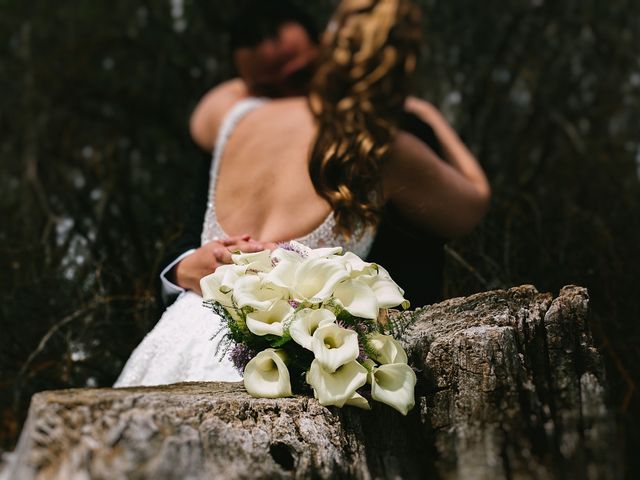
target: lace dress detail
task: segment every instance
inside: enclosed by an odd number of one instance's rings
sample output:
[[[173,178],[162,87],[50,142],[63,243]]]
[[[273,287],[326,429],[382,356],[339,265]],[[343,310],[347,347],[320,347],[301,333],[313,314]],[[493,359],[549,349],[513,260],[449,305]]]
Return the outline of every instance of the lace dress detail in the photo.
[[[228,237],[218,222],[215,208],[216,202],[216,192],[217,180],[221,158],[225,147],[236,126],[245,116],[256,108],[264,104],[268,100],[261,98],[249,98],[239,102],[232,108],[223,121],[217,139],[210,170],[210,179],[208,199],[201,239],[202,244],[214,240]],[[375,234],[375,229],[356,229],[348,240],[334,231],[335,223],[336,222],[332,211],[319,226],[309,233],[294,240],[304,244],[311,248],[342,246],[345,251],[351,251],[363,258],[367,256],[371,248]]]
[[[224,320],[202,305],[202,297],[188,290],[180,296],[173,305],[168,308],[154,328],[142,341],[131,355],[114,386],[118,387],[159,385],[188,381],[241,381],[242,377],[235,368],[225,350],[224,339],[228,329]],[[224,147],[238,122],[249,112],[263,104],[266,100],[253,98],[238,103],[225,118],[221,127],[211,165],[209,197],[201,239],[202,243],[227,236],[218,223],[215,210],[215,192],[219,165]],[[374,230],[356,231],[347,243],[343,237],[334,234],[335,221],[332,212],[316,229],[296,240],[312,248],[340,245],[364,258],[368,254],[373,240]]]

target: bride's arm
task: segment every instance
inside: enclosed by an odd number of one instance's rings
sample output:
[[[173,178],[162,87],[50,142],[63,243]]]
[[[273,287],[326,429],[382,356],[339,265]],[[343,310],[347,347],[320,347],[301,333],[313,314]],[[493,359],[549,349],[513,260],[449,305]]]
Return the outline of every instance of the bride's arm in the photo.
[[[413,97],[408,97],[405,103],[406,110],[413,113],[426,123],[432,127],[443,149],[444,158],[453,168],[457,170],[477,188],[480,190],[489,190],[489,186],[485,174],[474,156],[469,150],[439,110],[429,102]]]
[[[454,152],[448,155],[448,163],[443,162],[431,149],[412,135],[405,132],[399,132],[394,143],[391,159],[383,169],[383,179],[385,194],[410,220],[445,237],[454,237],[466,234],[479,223],[488,208],[490,197],[490,188],[483,171],[473,156],[464,152]],[[447,153],[451,147],[443,140]],[[434,125],[440,139],[440,134]]]
[[[225,82],[213,88],[206,93],[195,107],[190,119],[190,130],[191,136],[195,143],[207,152],[211,152],[213,149],[218,130],[225,115],[236,102],[245,98],[249,97],[249,93],[243,80],[237,78]]]

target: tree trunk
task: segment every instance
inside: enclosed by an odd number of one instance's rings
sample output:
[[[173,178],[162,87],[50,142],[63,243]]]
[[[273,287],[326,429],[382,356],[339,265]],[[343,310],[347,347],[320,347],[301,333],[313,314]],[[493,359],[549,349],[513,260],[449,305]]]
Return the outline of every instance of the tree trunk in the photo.
[[[115,389],[85,389],[45,392],[35,395],[13,463],[4,473],[11,478],[109,479],[302,478],[425,478],[430,477],[487,479],[538,478],[620,478],[622,474],[613,414],[607,407],[603,365],[588,330],[588,298],[585,288],[566,286],[555,299],[526,285],[505,291],[494,291],[448,301],[394,317],[400,322],[415,319],[403,334],[410,361],[420,370],[415,409],[406,417],[374,401],[372,412],[321,407],[313,398],[298,396],[288,399],[254,399],[245,393],[240,383],[186,383],[160,387]]]

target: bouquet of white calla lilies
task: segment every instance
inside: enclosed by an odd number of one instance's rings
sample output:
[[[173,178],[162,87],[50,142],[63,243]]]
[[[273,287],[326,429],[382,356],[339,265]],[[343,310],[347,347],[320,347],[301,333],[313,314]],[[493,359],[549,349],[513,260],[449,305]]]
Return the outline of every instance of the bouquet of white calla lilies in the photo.
[[[214,273],[203,278],[201,284],[205,304],[226,320],[231,360],[244,375],[245,388],[250,395],[257,397],[276,398],[292,395],[292,386],[296,391],[311,388],[321,405],[342,407],[348,405],[370,409],[368,398],[388,404],[405,415],[414,405],[415,374],[407,362],[407,356],[399,342],[385,331],[387,324],[381,324],[389,307],[408,307],[401,288],[393,281],[386,270],[376,264],[366,262],[351,252],[343,253],[340,247],[312,249],[296,242],[289,242],[272,251],[232,255],[233,264],[218,267]],[[371,384],[371,395],[363,390],[367,383]]]

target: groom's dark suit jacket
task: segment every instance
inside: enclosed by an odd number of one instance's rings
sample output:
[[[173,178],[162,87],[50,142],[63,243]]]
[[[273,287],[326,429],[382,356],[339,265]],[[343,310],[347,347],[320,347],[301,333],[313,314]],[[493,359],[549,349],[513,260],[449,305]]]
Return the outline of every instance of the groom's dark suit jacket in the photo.
[[[378,263],[387,269],[392,277],[405,291],[405,297],[410,301],[412,308],[436,302],[442,299],[444,255],[444,240],[430,232],[417,228],[405,219],[392,204],[387,204],[371,251],[366,260]],[[207,201],[211,155],[207,154],[201,161],[193,185],[191,204],[184,232],[180,239],[169,247],[161,266],[161,271],[183,253],[200,246],[200,238]],[[412,134],[429,146],[442,158],[442,148],[432,128],[413,114],[406,112],[401,119],[400,128]]]

